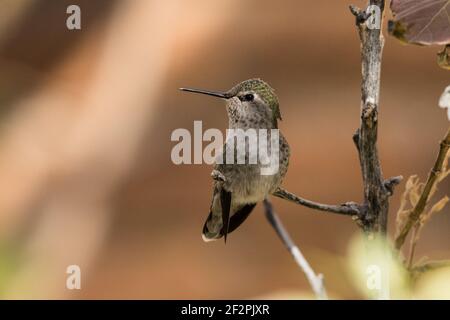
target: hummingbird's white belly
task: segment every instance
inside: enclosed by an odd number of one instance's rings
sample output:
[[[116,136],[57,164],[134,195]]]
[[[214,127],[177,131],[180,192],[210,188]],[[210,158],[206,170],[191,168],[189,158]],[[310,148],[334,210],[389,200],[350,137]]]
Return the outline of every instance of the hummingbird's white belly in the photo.
[[[279,185],[276,180],[276,176],[263,176],[259,174],[259,177],[254,177],[249,179],[244,176],[241,182],[231,186],[234,191],[232,191],[233,197],[233,201],[239,204],[256,203],[264,200],[270,193],[274,192]]]
[[[223,184],[224,188],[232,193],[232,201],[238,204],[256,203],[265,199],[270,193],[274,192],[281,182],[281,178],[280,174],[270,175],[261,175],[261,169],[259,165],[250,165],[247,164],[243,165],[218,165],[217,169],[224,174],[226,180]]]

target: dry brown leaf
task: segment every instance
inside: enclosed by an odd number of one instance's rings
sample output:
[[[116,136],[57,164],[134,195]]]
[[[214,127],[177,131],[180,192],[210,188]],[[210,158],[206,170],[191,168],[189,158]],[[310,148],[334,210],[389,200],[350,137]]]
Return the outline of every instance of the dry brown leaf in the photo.
[[[391,0],[391,9],[395,19],[389,23],[389,29],[390,33],[399,39],[404,42],[423,45],[447,45],[450,41],[450,0]]]
[[[448,196],[444,196],[444,197],[434,204],[429,211],[421,216],[421,224],[423,224],[430,219],[432,215],[442,210],[448,202],[450,200]]]

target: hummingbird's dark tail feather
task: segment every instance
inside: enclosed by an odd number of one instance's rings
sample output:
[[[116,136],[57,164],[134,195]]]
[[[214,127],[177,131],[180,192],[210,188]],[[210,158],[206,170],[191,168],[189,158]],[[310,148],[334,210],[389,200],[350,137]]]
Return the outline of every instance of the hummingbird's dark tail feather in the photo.
[[[222,232],[221,232],[224,237],[224,242],[226,243],[228,233],[230,218],[231,202],[232,196],[231,192],[229,192],[222,188],[221,190],[220,197],[222,213],[222,221],[223,225],[222,228]]]
[[[247,204],[245,205],[236,212],[230,219],[229,227],[228,229],[228,233],[230,233],[236,229],[245,221],[256,205],[256,203],[252,203],[254,204]]]
[[[246,204],[241,207],[233,214],[229,220],[228,233],[230,233],[237,229],[247,218],[250,214],[257,203],[253,203],[251,204]],[[208,228],[208,225],[212,226],[215,225],[214,221],[214,216],[211,210],[204,225],[202,234],[203,240],[207,242],[217,240],[223,237],[225,233],[223,227],[219,230],[215,231]]]

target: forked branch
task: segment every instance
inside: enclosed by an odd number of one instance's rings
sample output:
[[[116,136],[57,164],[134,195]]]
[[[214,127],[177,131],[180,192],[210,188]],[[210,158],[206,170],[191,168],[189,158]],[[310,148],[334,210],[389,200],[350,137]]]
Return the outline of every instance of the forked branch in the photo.
[[[393,193],[394,186],[400,182],[403,177],[400,176],[384,180],[378,155],[377,142],[378,120],[381,64],[384,39],[381,29],[385,5],[385,0],[370,0],[368,9],[362,10],[354,6],[349,7],[355,17],[361,44],[362,81],[361,90],[360,126],[355,134],[353,139],[358,151],[363,180],[364,192],[364,204],[365,210],[363,219],[365,231],[386,233],[389,204],[389,198]]]
[[[389,197],[393,194],[395,186],[402,180],[401,176],[393,177],[385,180],[383,177],[377,148],[378,110],[382,53],[384,40],[381,30],[381,23],[385,5],[385,0],[369,0],[368,5],[369,10],[361,10],[354,6],[349,7],[355,16],[361,44],[362,78],[361,91],[360,126],[354,135],[353,139],[358,151],[363,181],[364,200],[362,204],[350,202],[340,205],[329,205],[313,202],[299,197],[280,188],[273,195],[310,208],[322,211],[352,216],[365,231],[386,233],[389,204]],[[374,18],[378,25],[368,24],[368,20]],[[378,18],[373,15],[380,15]]]
[[[402,228],[399,233],[395,241],[395,246],[397,250],[400,250],[404,243],[407,236],[411,229],[419,220],[429,200],[432,191],[435,186],[441,172],[448,152],[450,147],[450,127],[440,145],[440,149],[437,158],[433,167],[429,174],[427,181],[425,185],[418,201],[409,215],[407,221]]]

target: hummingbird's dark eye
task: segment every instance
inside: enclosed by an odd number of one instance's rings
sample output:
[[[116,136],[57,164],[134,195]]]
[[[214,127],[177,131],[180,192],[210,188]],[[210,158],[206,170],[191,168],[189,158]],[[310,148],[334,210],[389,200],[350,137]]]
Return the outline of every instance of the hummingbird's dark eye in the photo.
[[[251,94],[246,94],[242,97],[242,101],[253,101],[254,99],[254,95],[250,93]]]

